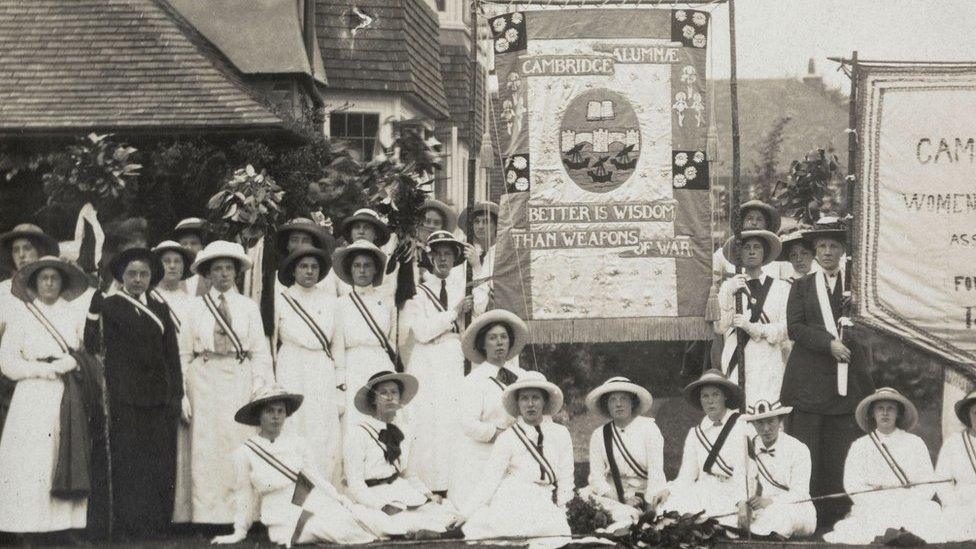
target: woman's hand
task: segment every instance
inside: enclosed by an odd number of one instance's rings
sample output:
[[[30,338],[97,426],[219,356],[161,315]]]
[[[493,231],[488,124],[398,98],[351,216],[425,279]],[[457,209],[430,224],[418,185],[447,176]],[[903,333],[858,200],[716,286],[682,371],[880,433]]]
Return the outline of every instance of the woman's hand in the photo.
[[[464,243],[464,255],[466,260],[473,270],[481,268],[481,261],[478,253],[476,249],[472,244],[468,243]]]
[[[190,402],[188,396],[184,395],[181,402],[181,418],[184,423],[189,424],[192,418],[192,412]]]
[[[656,510],[658,506],[668,499],[670,495],[670,491],[667,489],[663,489],[652,497],[650,501],[649,500],[649,505],[651,508]]]
[[[212,544],[233,544],[243,542],[246,538],[246,532],[240,532],[236,530],[231,534],[219,536],[214,537],[211,541]]]

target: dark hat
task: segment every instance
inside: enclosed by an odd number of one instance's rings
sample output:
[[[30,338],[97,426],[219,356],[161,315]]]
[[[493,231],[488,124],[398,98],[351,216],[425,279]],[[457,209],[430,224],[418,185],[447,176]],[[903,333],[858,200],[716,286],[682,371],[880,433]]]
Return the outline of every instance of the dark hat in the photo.
[[[702,409],[700,397],[700,393],[703,387],[710,385],[720,388],[726,396],[726,407],[730,409],[737,408],[742,404],[742,390],[738,385],[730,380],[719,369],[711,369],[704,372],[698,380],[692,382],[684,388],[683,393],[687,401],[698,409]]]
[[[184,269],[180,280],[185,280],[193,275],[190,267],[194,262],[196,254],[191,250],[172,240],[165,240],[156,245],[152,250],[158,261],[162,264],[162,257],[167,252],[175,252],[182,256],[184,263]]]
[[[377,235],[377,240],[373,243],[379,246],[383,246],[390,240],[391,232],[387,225],[376,211],[368,208],[361,208],[352,215],[343,220],[341,226],[341,233],[348,243],[352,244],[351,231],[351,227],[355,222],[360,221],[370,223],[376,229]]]
[[[278,278],[281,283],[287,287],[292,286],[295,282],[294,270],[296,265],[302,258],[309,257],[313,257],[318,260],[319,268],[319,275],[318,280],[321,281],[328,273],[332,263],[331,257],[323,250],[315,247],[302,247],[290,254],[280,265],[278,271]]]
[[[123,274],[128,264],[133,261],[140,260],[145,261],[149,264],[151,272],[150,286],[155,286],[163,278],[164,270],[159,257],[151,250],[147,248],[137,247],[125,249],[116,255],[111,261],[109,265],[110,270],[114,279],[121,283]]]
[[[965,397],[954,404],[954,409],[957,416],[963,424],[972,429],[973,426],[970,421],[969,415],[969,407],[974,404],[976,404],[976,390],[973,390]]]
[[[837,241],[846,246],[848,229],[846,221],[835,217],[821,217],[811,230],[805,232],[803,237],[815,245],[817,239],[826,238]]]
[[[65,260],[51,256],[45,256],[25,266],[17,272],[12,282],[12,293],[24,301],[31,301],[35,295],[35,289],[28,286],[33,275],[44,268],[55,268],[62,274],[62,285],[60,297],[68,301],[75,299],[84,293],[88,288],[88,279],[84,272],[73,264]]]
[[[804,236],[810,228],[805,226],[796,226],[787,231],[781,231],[779,236],[782,246],[781,252],[777,260],[780,261],[789,261],[790,248],[795,245],[802,246],[815,253],[813,243]]]
[[[780,229],[781,223],[781,214],[772,206],[759,200],[750,200],[740,205],[739,210],[739,217],[743,216],[748,209],[756,209],[762,212],[766,218],[767,222],[766,230],[776,233]]]
[[[251,400],[236,412],[234,418],[236,422],[247,425],[256,426],[260,425],[260,414],[267,405],[276,402],[284,402],[286,409],[286,416],[290,416],[301,406],[304,397],[300,394],[289,393],[276,384],[258,390],[252,395]]]
[[[334,239],[330,233],[310,219],[302,217],[298,217],[291,220],[279,227],[276,233],[276,245],[279,253],[283,253],[287,248],[287,242],[292,232],[303,232],[307,234],[312,238],[314,247],[327,251],[327,254],[331,254],[334,244]]]
[[[473,220],[473,217],[486,212],[497,220],[499,215],[499,206],[493,202],[479,202],[468,208],[465,208],[460,214],[458,218],[458,226],[462,228],[465,232],[469,229],[468,225],[469,219]]]
[[[30,223],[24,223],[15,226],[12,230],[0,235],[0,265],[12,271],[15,270],[12,255],[12,249],[13,241],[23,237],[30,240],[37,249],[39,257],[50,256],[56,257],[60,254],[59,243],[54,238],[48,235],[38,226]]]
[[[451,233],[445,230],[439,230],[431,233],[428,237],[426,243],[426,253],[428,254],[433,250],[433,246],[438,245],[451,247],[455,254],[454,266],[457,266],[465,262],[464,249],[464,244]]]

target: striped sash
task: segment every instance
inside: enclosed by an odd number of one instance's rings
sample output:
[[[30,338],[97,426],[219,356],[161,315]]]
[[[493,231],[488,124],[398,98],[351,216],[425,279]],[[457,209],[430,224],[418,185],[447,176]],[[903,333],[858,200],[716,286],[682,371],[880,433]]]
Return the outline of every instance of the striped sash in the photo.
[[[527,433],[518,424],[514,424],[513,429],[517,437],[540,467],[541,476],[540,480],[548,481],[553,485],[554,489],[553,497],[555,498],[555,489],[557,485],[556,475],[553,468],[547,459],[536,445],[529,437]]]
[[[619,429],[611,422],[609,422],[613,446],[621,456],[628,467],[632,469],[635,474],[640,478],[646,480],[648,477],[648,472],[629,451],[620,435]]]
[[[870,440],[873,442],[876,448],[881,455],[885,462],[894,474],[899,482],[905,488],[911,483],[904,471],[894,458],[890,451],[877,434],[876,431],[872,431],[869,435]]]
[[[371,438],[381,450],[384,456],[384,462],[388,446],[379,439],[379,432],[376,431],[374,427],[365,423],[360,423],[360,427],[364,429]],[[394,467],[397,475],[401,472],[397,463],[390,464]],[[399,462],[399,458],[395,461]]]
[[[169,315],[173,323],[175,329],[178,334],[181,328],[181,322],[175,312],[173,308],[165,298],[156,289],[152,289],[150,292],[152,296],[162,303],[166,304],[169,312]]]
[[[285,292],[282,292],[281,295],[292,308],[298,316],[308,327],[319,342],[325,352],[330,360],[334,360],[331,350],[331,343],[327,336],[311,315],[292,297]]]
[[[52,337],[61,349],[63,353],[68,353],[71,349],[67,341],[59,331],[33,302],[25,302],[25,305],[28,310],[38,321]]]
[[[374,335],[389,357],[397,372],[403,372],[403,366],[398,355],[385,334],[369,311],[366,305],[353,287],[352,291],[349,294],[351,300],[363,318],[368,328]]]
[[[439,300],[438,296],[435,295],[433,291],[424,284],[420,284],[416,286],[421,289],[439,312],[446,312],[446,310]],[[460,333],[459,327],[456,321],[452,321],[452,333]]]
[[[115,295],[117,295],[130,302],[139,311],[147,315],[147,317],[155,323],[162,333],[165,331],[163,320],[145,305],[138,300],[134,298],[124,291],[120,291]]]
[[[758,435],[749,441],[749,455],[755,462],[760,476],[769,484],[784,491],[789,491],[789,487],[775,479],[762,459],[761,453],[755,450],[756,444],[760,437]]]
[[[220,312],[217,305],[209,293],[205,293],[202,297],[206,306],[214,318],[217,324],[228,337],[235,350],[236,356],[239,362],[243,362],[247,355],[240,338],[233,329],[231,325],[227,320]]]
[[[709,440],[701,428],[700,424],[695,427],[694,431],[699,442],[708,454],[702,470],[706,473],[715,475],[712,469],[713,465],[718,467],[719,471],[727,477],[731,477],[735,468],[728,465],[721,456],[720,452],[731,429],[739,415],[734,413],[729,419],[719,436],[714,445]]]
[[[963,443],[970,465],[976,473],[976,447],[975,449],[972,438],[968,434],[965,430],[960,433],[963,439]]]
[[[289,480],[296,483],[295,489],[292,499],[293,504],[299,506],[303,505],[308,495],[315,486],[301,471],[295,471],[289,467],[272,454],[251,440],[246,440],[245,444],[249,449],[270,466],[282,474]]]

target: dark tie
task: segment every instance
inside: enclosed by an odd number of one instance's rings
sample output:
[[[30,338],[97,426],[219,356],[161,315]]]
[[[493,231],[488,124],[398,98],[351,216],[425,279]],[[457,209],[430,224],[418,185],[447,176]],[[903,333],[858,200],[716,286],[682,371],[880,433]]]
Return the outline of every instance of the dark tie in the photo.
[[[758,450],[760,454],[767,454],[771,456],[775,456],[775,448],[768,448],[762,447]]]
[[[215,323],[214,332],[214,352],[221,354],[229,354],[234,352],[234,347],[231,341],[229,334],[225,332],[219,323]],[[220,293],[218,303],[218,311],[221,317],[225,320],[226,324],[232,328],[232,318],[227,300],[224,293]]]
[[[762,284],[759,279],[750,279],[745,282],[749,291],[754,297],[761,290]]]
[[[400,456],[401,452],[400,444],[404,437],[403,432],[395,425],[387,423],[385,428],[380,431],[378,437],[380,441],[385,445],[386,449],[384,453],[384,457],[389,464],[394,465]]]
[[[538,435],[538,439],[536,445],[538,451],[540,455],[544,456],[543,449],[543,434],[539,425],[537,425],[534,427]],[[540,480],[546,480],[546,472],[544,467],[540,462]]]
[[[446,279],[441,279],[441,285],[439,295],[439,300],[442,307],[446,310],[448,307],[448,298],[446,286]]]
[[[496,379],[504,385],[507,386],[513,383],[517,380],[517,376],[512,372],[506,368],[501,367],[496,377]]]

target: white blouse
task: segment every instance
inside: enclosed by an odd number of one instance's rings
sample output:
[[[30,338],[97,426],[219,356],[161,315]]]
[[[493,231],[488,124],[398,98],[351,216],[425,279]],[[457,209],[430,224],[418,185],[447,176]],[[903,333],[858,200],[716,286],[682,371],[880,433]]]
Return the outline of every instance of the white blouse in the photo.
[[[37,377],[44,377],[48,367],[71,366],[68,370],[56,372],[62,374],[77,367],[73,360],[66,363],[40,361],[46,359],[59,359],[69,356],[36,318],[27,310],[26,305],[18,300],[19,306],[9,317],[8,324],[0,345],[0,371],[10,379],[16,381]],[[60,298],[50,306],[38,299],[33,302],[65,340],[69,347],[76,350],[81,347],[86,319],[85,313],[81,309]]]
[[[805,444],[784,432],[780,432],[773,446],[767,448],[758,435],[752,440],[756,457],[749,461],[750,494],[757,494],[757,483],[762,486],[762,495],[775,501],[792,502],[804,500],[810,497],[809,489],[812,463],[809,450]],[[786,491],[776,484],[789,488]]]
[[[880,453],[868,434],[854,441],[850,448],[845,462],[844,477],[844,487],[846,492],[852,492],[883,487],[895,487],[899,485],[899,479]],[[934,480],[934,471],[930,457],[924,442],[919,436],[897,429],[890,434],[886,435],[876,431],[880,440],[888,449],[911,483]],[[891,495],[901,494],[895,497],[905,498],[907,496],[927,501],[931,499],[935,492],[935,485],[920,485],[911,488],[855,495],[851,497],[855,506],[876,504],[885,505],[892,500]]]
[[[496,429],[508,429],[516,419],[509,415],[502,403],[502,389],[492,378],[498,375],[500,368],[488,362],[484,362],[474,366],[471,372],[463,379],[460,390],[459,411],[461,429],[464,435],[478,442],[490,443],[496,434]],[[522,376],[526,371],[517,366],[505,366],[517,376]]]
[[[647,471],[646,480],[630,465],[631,461],[623,455],[620,449],[614,443],[613,454],[625,493],[643,492],[645,500],[649,501],[658,493],[665,488],[667,483],[663,468],[664,439],[654,419],[638,415],[627,427],[621,428],[610,422],[611,427],[615,432],[614,439],[622,442],[633,462]],[[590,472],[588,479],[589,488],[598,495],[617,500],[617,496],[604,443],[603,426],[594,430],[590,438],[589,453]]]
[[[409,428],[399,418],[392,423],[400,428],[405,437],[400,444],[401,454],[394,464],[388,463],[380,446],[367,429],[372,428],[377,434],[387,427],[385,423],[371,416],[366,416],[362,421],[350,427],[344,439],[344,464],[348,492],[353,500],[367,507],[378,509],[390,503],[383,495],[389,493],[385,490],[372,490],[366,484],[366,480],[387,478],[397,473],[401,479],[396,482],[407,482],[416,493],[429,497],[430,492],[420,479],[410,474],[409,467],[411,444],[411,434]]]
[[[347,356],[350,349],[365,347],[383,351],[382,345],[352,300],[351,294],[347,294],[338,300],[334,348],[346,351]],[[391,345],[395,345],[394,330],[397,313],[393,297],[378,289],[370,286],[365,288],[357,287],[356,292]],[[338,361],[337,366],[337,383],[345,383],[347,366],[344,361]],[[359,388],[347,388],[352,391]]]
[[[716,463],[711,470],[713,475],[723,478],[731,478],[736,485],[742,485],[744,474],[742,463],[745,458],[746,446],[746,430],[745,421],[740,417],[732,429],[719,453],[722,462],[733,470],[730,476]],[[672,483],[672,491],[681,490],[681,485],[692,485],[705,474],[703,468],[709,452],[699,440],[695,428],[690,428],[684,444],[681,466],[678,475]],[[700,421],[700,426],[709,444],[714,444],[725,425],[734,411],[727,410],[721,421],[716,425],[706,416]]]
[[[276,295],[277,334],[281,342],[316,351],[322,351],[322,346],[308,325],[285,299],[281,293],[285,293],[301,306],[314,321],[331,342],[335,340],[336,324],[336,308],[337,298],[329,293],[325,288],[314,286],[309,289],[296,284],[288,288],[284,289]],[[333,344],[331,349],[334,358],[337,350]]]
[[[976,438],[964,430],[953,434],[946,438],[940,451],[936,468],[936,477],[941,478],[951,478],[956,480],[955,485],[949,484],[938,485],[937,490],[940,499],[944,506],[970,506],[973,510],[976,517]],[[968,439],[974,455],[968,455],[964,440],[964,436]]]

